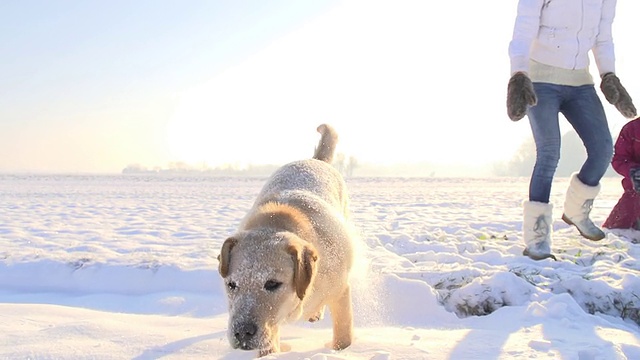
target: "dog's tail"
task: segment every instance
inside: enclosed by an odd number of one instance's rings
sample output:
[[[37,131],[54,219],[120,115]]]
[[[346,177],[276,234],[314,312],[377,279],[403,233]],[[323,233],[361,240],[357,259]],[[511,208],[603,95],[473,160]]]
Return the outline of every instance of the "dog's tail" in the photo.
[[[327,124],[322,124],[318,126],[317,131],[321,134],[321,138],[315,150],[313,158],[330,163],[332,163],[334,156],[335,151],[338,140],[338,135],[334,128]]]

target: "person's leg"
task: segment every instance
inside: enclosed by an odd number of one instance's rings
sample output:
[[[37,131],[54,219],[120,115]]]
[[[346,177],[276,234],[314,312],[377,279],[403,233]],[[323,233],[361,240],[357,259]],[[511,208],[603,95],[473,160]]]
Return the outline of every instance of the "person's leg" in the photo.
[[[600,181],[607,169],[613,156],[613,142],[604,110],[593,85],[582,86],[570,88],[570,95],[561,106],[561,111],[576,131],[583,142],[587,152],[587,159],[578,173],[572,175],[564,206],[563,220],[571,225],[575,225],[583,237],[592,240],[602,240],[605,236],[604,232],[600,229],[590,220],[589,216],[595,198],[600,190]]]
[[[523,203],[523,237],[525,245],[524,255],[536,260],[555,257],[551,254],[552,206],[549,202],[551,187],[559,159],[560,153],[560,135],[558,115],[562,99],[560,86],[542,83],[533,83],[538,100],[536,105],[528,109],[528,116],[536,148],[536,161],[530,181],[529,194],[529,200]]]
[[[560,158],[561,135],[559,125],[559,113],[562,101],[562,87],[557,85],[542,83],[533,83],[538,99],[537,104],[529,109],[527,113],[531,128],[536,148],[536,160],[530,181],[529,192],[529,200],[544,203],[549,203],[550,193],[554,175]]]
[[[587,186],[597,186],[604,175],[611,161],[613,154],[613,143],[604,109],[593,85],[586,85],[572,88],[571,93],[571,97],[563,103],[560,110],[575,130],[583,142],[587,153],[587,158],[577,175],[578,179]]]

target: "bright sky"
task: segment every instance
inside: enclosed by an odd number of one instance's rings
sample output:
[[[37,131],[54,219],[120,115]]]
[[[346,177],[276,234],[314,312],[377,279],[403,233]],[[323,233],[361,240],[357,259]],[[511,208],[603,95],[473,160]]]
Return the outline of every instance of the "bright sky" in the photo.
[[[513,26],[517,0],[503,1],[503,7],[475,0],[416,1],[174,1],[162,0],[90,2],[82,1],[57,2],[24,0],[0,2],[0,171],[119,172],[129,164],[166,167],[173,160],[215,166],[226,163],[277,164],[310,156],[318,139],[314,127],[323,122],[331,123],[341,134],[341,151],[364,162],[402,163],[427,162],[473,165],[508,159],[530,133],[527,120],[514,124],[506,117],[505,100],[509,69],[507,50]],[[617,72],[632,96],[640,98],[640,69],[637,53],[636,22],[640,2],[620,0],[614,30],[617,53]],[[605,104],[614,135],[626,121],[611,105]]]

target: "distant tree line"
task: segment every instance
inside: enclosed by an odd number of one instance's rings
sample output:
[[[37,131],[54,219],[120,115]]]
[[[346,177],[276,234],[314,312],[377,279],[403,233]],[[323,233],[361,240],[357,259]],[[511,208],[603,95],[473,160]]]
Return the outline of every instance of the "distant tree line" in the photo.
[[[266,177],[275,171],[279,167],[276,165],[249,165],[245,167],[241,167],[233,164],[227,164],[217,167],[209,167],[204,164],[195,166],[184,162],[171,162],[166,168],[158,167],[148,168],[139,164],[130,164],[122,170],[122,174],[136,174],[187,175],[220,176]]]
[[[359,164],[356,158],[352,156],[347,157],[344,153],[337,153],[335,157],[333,162],[333,166],[344,176],[348,177],[352,177],[356,168],[357,168]]]
[[[240,176],[263,177],[271,175],[280,165],[269,164],[263,165],[252,165],[242,166],[235,164],[226,164],[216,167],[210,167],[205,163],[195,165],[180,161],[178,162],[170,162],[166,168],[158,167],[149,168],[137,163],[128,165],[122,170],[122,174],[178,174],[216,176]],[[351,177],[358,166],[358,162],[356,158],[352,156],[347,157],[344,153],[337,153],[333,165],[344,177]]]

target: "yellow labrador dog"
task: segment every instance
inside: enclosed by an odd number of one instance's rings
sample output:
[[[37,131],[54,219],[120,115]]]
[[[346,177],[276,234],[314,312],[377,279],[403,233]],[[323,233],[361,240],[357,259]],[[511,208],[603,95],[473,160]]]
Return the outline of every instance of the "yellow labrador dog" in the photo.
[[[279,328],[281,324],[302,318],[313,322],[322,318],[325,306],[329,307],[333,328],[333,340],[330,346],[337,350],[347,348],[352,342],[353,317],[349,275],[353,260],[353,246],[349,222],[348,197],[345,183],[339,172],[330,165],[333,158],[338,136],[330,125],[322,124],[317,129],[321,136],[313,158],[290,163],[278,169],[266,182],[251,209],[241,223],[237,232],[224,241],[219,258],[219,272],[225,282],[229,305],[228,338],[232,347],[247,350],[258,350],[259,356],[288,349],[280,344]]]

